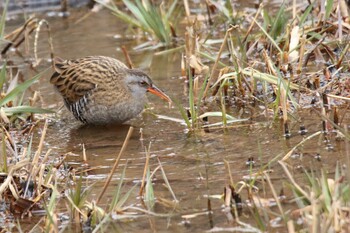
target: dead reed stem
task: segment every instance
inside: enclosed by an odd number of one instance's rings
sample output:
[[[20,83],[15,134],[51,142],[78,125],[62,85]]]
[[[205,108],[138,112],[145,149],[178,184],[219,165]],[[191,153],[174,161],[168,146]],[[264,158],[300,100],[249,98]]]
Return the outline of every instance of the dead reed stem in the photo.
[[[206,96],[209,88],[210,86],[211,80],[212,80],[217,67],[219,61],[225,45],[226,45],[227,39],[229,35],[232,31],[238,27],[239,26],[232,26],[226,31],[225,36],[218,53],[217,57],[213,66],[212,69],[210,76],[206,85],[206,87],[202,97],[202,99],[205,99]]]
[[[32,161],[32,168],[30,173],[30,177],[35,177],[35,175],[37,172],[38,164],[40,155],[41,155],[43,148],[44,141],[46,134],[48,126],[48,120],[46,120],[43,128],[42,135],[40,139],[40,140],[37,151],[36,152]]]
[[[317,131],[317,132],[307,137],[300,142],[289,151],[282,159],[282,161],[284,161],[288,159],[292,154],[296,148],[297,148],[304,143],[312,138],[321,134],[323,132],[321,131]]]
[[[130,127],[121,149],[112,168],[108,177],[106,181],[100,194],[97,199],[96,204],[97,205],[100,201],[104,194],[107,188],[118,165],[121,157],[125,150],[132,134],[134,128],[132,127]]]
[[[295,19],[297,15],[297,13],[296,0],[293,0],[293,4],[292,8],[293,6],[292,11],[292,15],[293,19]]]
[[[300,41],[299,59],[297,70],[298,75],[300,75],[302,71],[303,65],[302,67],[303,63],[303,59],[305,51],[306,37],[306,35],[303,35]]]
[[[175,202],[179,202],[176,197],[175,194],[172,189],[168,180],[165,172],[162,165],[160,160],[158,156],[157,158],[158,162],[162,173],[163,174],[163,178],[167,186],[167,187],[169,190]]]
[[[320,228],[318,220],[319,216],[318,205],[318,201],[316,196],[314,192],[312,191],[310,196],[311,206],[312,204],[312,209],[311,232],[314,233],[320,232],[319,229]]]
[[[278,197],[275,189],[272,183],[269,175],[268,172],[264,171],[263,174],[264,172],[264,177],[265,177],[271,189],[271,191],[276,202],[279,210],[283,218],[285,218],[285,215],[281,204]]]
[[[126,62],[128,66],[129,69],[132,69],[134,66],[127,50],[125,46],[121,46],[122,51],[126,60]]]
[[[254,19],[250,25],[247,31],[243,40],[242,41],[243,45],[245,43],[249,35],[252,30],[257,18],[261,13],[262,8],[263,10],[264,5],[265,4],[261,3],[255,15]]]
[[[0,201],[3,197],[2,193],[3,193],[10,183],[12,181],[14,172],[25,166],[29,164],[31,162],[27,159],[19,162],[17,164],[10,167],[9,168],[9,172],[6,179],[0,186]]]
[[[140,186],[139,196],[143,196],[142,195],[144,189],[146,176],[148,167],[149,167],[150,152],[151,142],[148,149],[144,149],[146,150],[146,160],[145,164],[144,169],[142,180],[141,187]]]
[[[42,193],[41,192],[42,187],[44,179],[44,174],[46,167],[46,162],[48,161],[48,157],[51,152],[51,148],[50,150],[49,148],[45,155],[43,159],[42,160],[40,167],[40,170],[38,166],[39,171],[38,182],[37,188],[38,186],[38,194]]]
[[[227,171],[230,181],[230,185],[233,187],[234,187],[234,183],[231,171],[229,162],[228,161],[224,159],[225,169],[226,167]]]
[[[229,223],[233,223],[234,219],[234,216],[232,215],[231,208],[231,201],[233,197],[232,196],[232,190],[230,185],[226,185],[224,189],[225,194],[224,195],[224,199],[225,207],[223,211],[225,214]]]
[[[87,162],[87,158],[85,145],[84,142],[82,146],[83,148],[83,160],[85,164]]]
[[[191,13],[190,15],[190,10],[188,0],[184,0],[184,6],[187,19],[188,19],[188,23],[190,23],[189,20],[190,22],[189,16],[190,18]]]
[[[295,229],[293,220],[289,220],[287,223],[287,225],[288,233],[295,233]]]
[[[45,20],[40,20],[36,27],[35,32],[34,49],[34,53],[35,61],[33,65],[34,67],[38,65],[40,61],[39,60],[37,55],[37,51],[39,35],[40,30],[43,24],[46,26],[47,30],[48,38],[48,42],[50,50],[50,56],[52,63],[52,67],[54,67],[54,61],[53,63],[54,53],[53,42],[51,34],[51,31],[49,23]]]
[[[309,195],[304,191],[294,179],[292,175],[289,171],[287,167],[285,162],[281,161],[278,161],[278,162],[282,167],[285,173],[288,177],[290,181],[297,190],[306,198],[307,198],[308,201],[311,201],[311,199]]]
[[[5,55],[9,49],[13,46],[16,47],[24,41],[24,38],[20,39],[19,42],[16,43],[16,46],[14,46],[15,43],[24,32],[28,26],[29,27],[33,25],[32,24],[36,23],[36,22],[35,18],[31,18],[27,20],[23,26],[15,30],[5,37],[5,39],[10,41],[3,49],[1,52],[1,55]],[[12,39],[9,38],[13,36],[14,34],[14,38]],[[33,29],[34,31],[34,27],[32,27]]]

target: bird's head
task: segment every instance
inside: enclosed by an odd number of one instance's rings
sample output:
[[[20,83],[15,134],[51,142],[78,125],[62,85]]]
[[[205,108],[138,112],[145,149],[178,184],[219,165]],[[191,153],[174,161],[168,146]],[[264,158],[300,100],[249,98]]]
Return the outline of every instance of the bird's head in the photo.
[[[128,70],[128,74],[126,80],[126,84],[133,95],[140,98],[144,98],[145,92],[149,92],[159,97],[168,102],[172,102],[169,96],[167,95],[162,91],[155,85],[147,74],[139,70],[131,69],[133,70]]]

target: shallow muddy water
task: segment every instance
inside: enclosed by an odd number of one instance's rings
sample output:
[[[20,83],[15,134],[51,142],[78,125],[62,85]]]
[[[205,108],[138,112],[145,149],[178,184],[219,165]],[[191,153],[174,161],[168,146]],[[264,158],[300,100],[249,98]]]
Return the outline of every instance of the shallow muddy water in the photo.
[[[141,182],[146,157],[145,148],[150,147],[151,156],[150,165],[152,171],[158,166],[157,156],[161,162],[171,186],[179,202],[177,208],[165,207],[161,202],[156,203],[152,211],[166,216],[143,215],[131,220],[114,220],[111,226],[114,231],[127,232],[202,232],[217,227],[233,227],[228,222],[222,210],[223,200],[207,196],[222,195],[225,185],[229,184],[229,177],[223,161],[228,161],[234,182],[238,182],[251,172],[245,163],[251,156],[256,161],[253,173],[278,155],[283,156],[304,138],[298,132],[300,123],[291,121],[290,130],[293,136],[287,140],[283,137],[283,129],[278,120],[274,122],[264,117],[259,117],[239,124],[231,125],[227,130],[212,129],[208,132],[200,131],[193,133],[187,131],[186,126],[176,122],[156,117],[155,114],[182,119],[177,106],[169,108],[167,103],[153,96],[149,96],[148,110],[135,119],[121,126],[96,127],[90,126],[83,126],[74,119],[63,106],[63,102],[48,81],[51,73],[49,70],[34,88],[40,91],[44,107],[57,110],[57,114],[51,119],[46,139],[45,150],[51,148],[53,157],[68,153],[67,163],[78,170],[87,167],[83,162],[83,144],[86,150],[88,167],[93,169],[83,174],[90,184],[94,183],[89,200],[96,199],[120,149],[130,125],[135,128],[131,139],[102,204],[109,204],[125,164],[127,163],[124,192]],[[185,105],[187,100],[184,89],[185,85],[180,72],[180,53],[165,55],[155,55],[153,51],[134,51],[133,47],[145,41],[126,30],[127,26],[105,10],[91,14],[81,20],[88,11],[82,10],[73,10],[69,18],[49,18],[56,56],[68,59],[92,55],[103,55],[118,58],[125,61],[119,46],[123,45],[127,47],[134,65],[150,74],[156,84],[175,100]],[[296,156],[293,160],[293,171],[303,177],[302,168],[309,170],[324,167],[333,171],[337,160],[343,161],[347,158],[344,141],[337,141],[331,136],[332,149],[327,148],[322,135],[309,140],[298,152],[304,157]],[[307,136],[322,129],[322,123],[316,111],[310,109],[301,113],[303,123],[308,130]],[[165,186],[161,173],[157,172],[154,181],[155,198],[172,200],[172,196]],[[278,192],[283,186],[285,175],[277,163],[273,163],[271,177]],[[139,184],[125,205],[141,206],[138,196]],[[48,57],[48,50],[44,37],[39,44],[39,57]],[[240,221],[255,225],[254,221],[245,209]],[[238,117],[238,112],[233,108],[227,113]],[[247,197],[244,191],[242,197],[244,203]],[[49,67],[49,63],[45,61],[41,65]],[[271,194],[267,190],[266,197],[271,198]],[[320,161],[315,158],[318,153],[321,157]],[[264,185],[257,184],[261,189]],[[345,115],[344,123],[348,120]]]

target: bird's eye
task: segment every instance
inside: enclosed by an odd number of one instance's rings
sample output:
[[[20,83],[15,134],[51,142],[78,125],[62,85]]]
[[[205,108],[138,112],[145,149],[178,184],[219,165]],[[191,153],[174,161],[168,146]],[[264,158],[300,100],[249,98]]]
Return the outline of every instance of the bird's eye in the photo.
[[[142,86],[147,86],[148,85],[147,82],[143,81],[141,81],[138,83]]]

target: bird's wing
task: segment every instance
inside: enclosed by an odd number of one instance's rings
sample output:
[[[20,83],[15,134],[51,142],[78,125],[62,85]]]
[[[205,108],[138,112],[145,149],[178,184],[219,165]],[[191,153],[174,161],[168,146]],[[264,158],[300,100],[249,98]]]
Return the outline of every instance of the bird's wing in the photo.
[[[89,63],[87,59],[67,60],[63,60],[59,58],[55,58],[54,63],[55,72],[53,74],[50,81],[57,89],[61,94],[67,104],[75,103],[91,91],[96,88],[96,83],[93,76],[96,75],[93,71],[94,71],[94,66]]]

